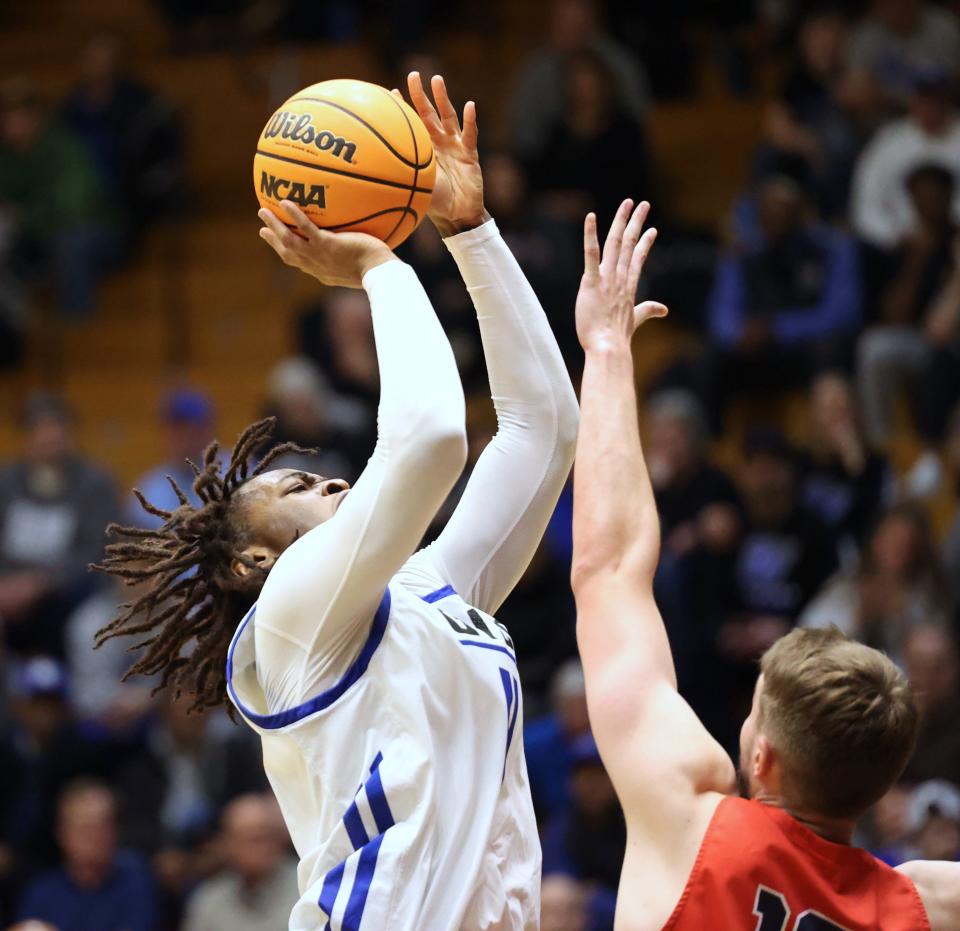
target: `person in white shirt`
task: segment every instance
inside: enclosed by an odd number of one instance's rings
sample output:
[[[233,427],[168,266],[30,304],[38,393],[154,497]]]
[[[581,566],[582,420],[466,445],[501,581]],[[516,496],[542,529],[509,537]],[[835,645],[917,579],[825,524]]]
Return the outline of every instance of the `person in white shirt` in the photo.
[[[571,466],[579,417],[575,394],[542,308],[483,206],[475,107],[467,103],[461,125],[440,77],[433,77],[434,109],[414,72],[408,82],[412,99],[430,132],[439,169],[430,217],[446,240],[476,306],[499,431],[480,457],[458,507],[434,544],[414,551],[465,464],[464,398],[453,355],[417,276],[382,243],[363,234],[320,231],[289,202],[282,206],[297,222],[296,234],[265,210],[261,234],[286,262],[329,284],[364,287],[370,299],[381,385],[376,449],[356,484],[292,470],[269,471],[269,456],[248,476],[250,458],[269,435],[269,421],[247,429],[223,477],[216,466],[216,446],[208,450],[195,485],[204,506],[167,513],[162,531],[123,529],[104,566],[116,574],[155,582],[150,591],[101,633],[149,632],[146,652],[134,671],[162,671],[164,683],[196,691],[199,706],[229,699],[262,738],[265,767],[299,856],[299,895],[288,926],[296,931],[466,931],[535,929],[538,925],[540,852],[523,755],[520,689],[512,641],[492,616],[517,582],[536,549]],[[195,636],[198,645],[182,658],[179,650]]]
[[[949,79],[941,73],[934,72],[918,77],[909,100],[909,114],[886,125],[878,131],[861,154],[855,169],[851,198],[851,222],[857,234],[868,243],[881,250],[892,250],[917,224],[917,217],[908,188],[911,172],[922,165],[938,165],[960,179],[960,115],[953,106]],[[952,213],[955,221],[960,222],[960,183],[955,188]]]

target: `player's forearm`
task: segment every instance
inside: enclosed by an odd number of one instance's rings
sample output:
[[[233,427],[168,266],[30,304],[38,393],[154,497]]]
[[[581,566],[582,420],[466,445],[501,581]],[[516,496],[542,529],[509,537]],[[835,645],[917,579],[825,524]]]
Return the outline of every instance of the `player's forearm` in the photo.
[[[517,426],[549,433],[556,441],[558,450],[572,462],[578,417],[577,401],[560,350],[540,302],[513,255],[501,237],[494,221],[489,218],[483,225],[444,240],[458,266],[476,309],[493,399],[499,413],[508,412],[511,416],[501,427]]]
[[[401,262],[390,262],[375,268],[364,276],[363,283],[370,299],[380,376],[381,392],[378,414],[378,450],[392,459],[440,457],[458,475],[465,461],[465,411],[464,396],[452,350],[422,286],[411,268]]]
[[[660,537],[659,521],[640,441],[633,363],[629,342],[625,339],[587,350],[581,390],[581,416],[574,480],[574,539],[573,580],[575,589],[599,574],[625,572],[634,577],[652,577],[658,560]]]

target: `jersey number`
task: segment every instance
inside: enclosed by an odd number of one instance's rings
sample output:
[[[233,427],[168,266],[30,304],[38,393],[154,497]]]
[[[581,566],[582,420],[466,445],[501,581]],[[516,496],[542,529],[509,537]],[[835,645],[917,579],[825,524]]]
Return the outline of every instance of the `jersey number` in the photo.
[[[753,913],[758,919],[754,931],[786,931],[792,913],[784,895],[762,885],[758,887]],[[813,910],[807,910],[798,915],[792,926],[792,931],[850,931],[842,926],[828,919],[820,913]]]

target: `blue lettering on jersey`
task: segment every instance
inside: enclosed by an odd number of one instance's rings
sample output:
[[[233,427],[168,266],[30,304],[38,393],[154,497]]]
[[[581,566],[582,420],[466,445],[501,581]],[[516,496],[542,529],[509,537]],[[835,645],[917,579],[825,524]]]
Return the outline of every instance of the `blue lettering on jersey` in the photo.
[[[379,752],[370,768],[370,776],[360,789],[344,816],[343,823],[355,852],[359,852],[354,880],[343,917],[337,929],[332,928],[332,912],[342,884],[346,861],[340,863],[326,874],[318,901],[319,906],[328,919],[323,931],[359,931],[367,899],[374,875],[379,851],[385,834],[395,823],[384,789],[379,769],[383,756]],[[371,839],[363,825],[357,802],[361,792],[365,795],[379,833]]]

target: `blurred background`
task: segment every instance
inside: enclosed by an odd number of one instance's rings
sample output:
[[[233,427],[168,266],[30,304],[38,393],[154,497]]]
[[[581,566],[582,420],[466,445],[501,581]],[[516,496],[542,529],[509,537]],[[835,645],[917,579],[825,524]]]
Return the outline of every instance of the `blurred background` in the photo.
[[[269,411],[279,418],[278,437],[322,448],[308,469],[355,480],[372,447],[378,382],[368,309],[363,292],[328,290],[281,264],[259,237],[251,164],[256,137],[270,113],[299,87],[348,75],[398,87],[409,69],[446,75],[454,101],[478,101],[487,204],[546,307],[575,381],[582,365],[571,314],[581,267],[580,222],[590,208],[605,226],[622,196],[651,199],[660,237],[645,274],[644,291],[671,306],[671,319],[644,327],[635,345],[646,452],[661,512],[664,550],[656,587],[686,698],[733,754],[762,651],[794,625],[833,625],[890,653],[914,681],[924,714],[920,744],[903,780],[864,823],[860,842],[887,861],[960,856],[960,661],[958,657],[960,422],[960,114],[960,3],[928,0],[673,0],[669,3],[622,0],[98,0],[0,1],[0,768],[0,927],[33,918],[61,931],[204,931],[284,928],[297,889],[288,838],[264,781],[257,738],[222,714],[186,715],[184,704],[120,676],[131,662],[122,645],[92,652],[92,638],[121,598],[109,582],[85,570],[102,553],[105,523],[118,517],[146,523],[128,490],[135,484],[158,504],[171,501],[164,475],[189,476],[182,461]],[[544,848],[543,931],[610,930],[624,842],[623,818],[589,733],[569,586],[571,500],[568,488],[533,565],[500,613],[518,647],[526,704],[526,750]],[[495,427],[470,300],[435,231],[426,222],[399,252],[419,271],[455,348],[467,392],[472,462]]]

